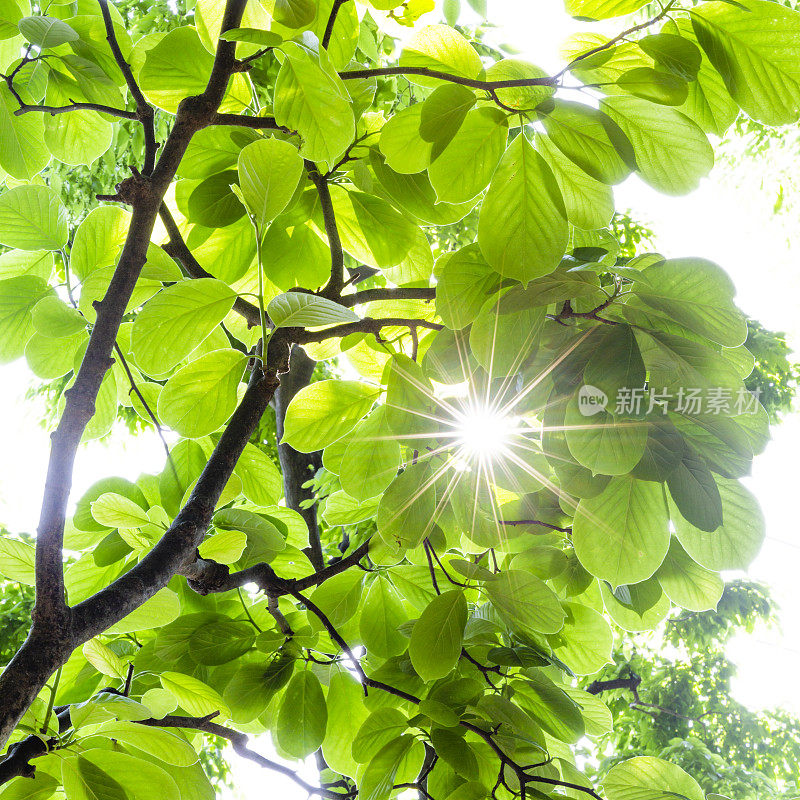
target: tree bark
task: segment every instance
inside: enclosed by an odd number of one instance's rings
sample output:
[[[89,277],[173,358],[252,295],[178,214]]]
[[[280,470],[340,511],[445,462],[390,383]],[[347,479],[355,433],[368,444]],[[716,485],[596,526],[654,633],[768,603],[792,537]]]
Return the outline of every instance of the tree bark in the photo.
[[[279,458],[283,475],[284,490],[286,505],[301,514],[307,525],[309,533],[309,546],[304,550],[315,570],[320,572],[325,566],[318,525],[316,503],[305,507],[301,505],[304,501],[313,500],[313,493],[310,488],[304,488],[303,484],[312,478],[316,470],[320,465],[319,453],[308,454],[299,452],[287,444],[280,444],[284,431],[284,423],[287,407],[296,394],[309,384],[316,362],[309,357],[301,347],[295,345],[291,352],[289,372],[282,376],[280,388],[276,391],[273,403],[276,416],[276,426]]]

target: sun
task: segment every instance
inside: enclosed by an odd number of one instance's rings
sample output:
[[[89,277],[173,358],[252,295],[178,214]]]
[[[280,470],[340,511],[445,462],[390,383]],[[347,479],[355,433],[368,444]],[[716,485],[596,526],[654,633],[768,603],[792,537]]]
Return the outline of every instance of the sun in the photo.
[[[469,403],[454,413],[454,433],[456,442],[465,457],[477,460],[485,463],[494,461],[504,453],[512,436],[519,426],[519,422],[516,418],[488,405],[477,403]]]

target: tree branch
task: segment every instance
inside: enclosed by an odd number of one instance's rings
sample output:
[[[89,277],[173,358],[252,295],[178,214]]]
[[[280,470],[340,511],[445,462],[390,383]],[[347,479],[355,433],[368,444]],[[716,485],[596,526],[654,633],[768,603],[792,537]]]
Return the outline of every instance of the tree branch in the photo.
[[[138,724],[154,727],[170,727],[191,729],[218,736],[230,742],[235,753],[242,757],[252,761],[260,766],[281,774],[289,778],[309,794],[317,795],[334,800],[343,800],[352,796],[351,793],[341,793],[322,787],[316,787],[308,783],[290,768],[269,759],[250,749],[248,736],[212,721],[216,713],[203,717],[193,717],[172,715],[159,719],[140,720]]]
[[[103,18],[106,31],[106,38],[117,65],[124,77],[127,86],[136,105],[136,117],[142,124],[144,132],[145,146],[145,157],[142,172],[146,176],[152,173],[155,163],[158,147],[155,137],[154,109],[147,101],[133,75],[132,70],[122,54],[115,32],[107,0],[98,0]]]
[[[333,31],[340,7],[349,0],[334,0],[333,4],[322,39],[321,45],[326,51],[329,46],[332,37]]]
[[[393,327],[423,328],[440,331],[444,326],[440,324],[420,319],[394,318],[382,318],[378,319],[366,317],[357,322],[346,323],[319,331],[311,331],[301,330],[296,337],[296,341],[300,344],[321,342],[334,337],[341,338],[353,333],[366,333],[378,335],[383,328]]]
[[[237,126],[250,128],[260,130],[274,130],[292,133],[288,128],[277,124],[274,118],[268,117],[261,117],[230,113],[215,113],[208,124],[211,126]]]
[[[301,453],[286,443],[281,442],[283,437],[285,415],[289,404],[298,392],[309,384],[316,364],[300,347],[294,346],[291,351],[289,371],[283,376],[280,387],[276,392],[272,402],[276,418],[276,438],[278,442],[278,452],[283,478],[284,493],[286,505],[302,515],[308,530],[308,547],[305,552],[315,570],[320,571],[325,566],[313,490],[304,486],[312,477],[320,462],[319,454]]]
[[[159,214],[168,234],[169,240],[167,244],[163,245],[165,252],[180,263],[191,278],[203,278],[214,277],[203,268],[191,252],[182,236],[179,228],[166,204],[162,203],[159,210]],[[260,312],[257,306],[237,296],[232,309],[245,319],[249,327],[260,327]]]
[[[435,299],[436,293],[435,287],[410,287],[400,288],[377,288],[369,289],[343,296],[339,302],[346,307],[351,307],[375,301],[386,300],[403,300],[407,299],[431,301]]]
[[[72,610],[67,607],[64,595],[63,560],[63,534],[77,448],[95,409],[95,403],[103,378],[113,362],[111,354],[125,309],[141,272],[160,205],[192,136],[209,122],[224,97],[235,63],[235,44],[220,39],[205,92],[181,101],[172,131],[151,176],[135,175],[119,184],[119,196],[134,207],[127,236],[106,295],[97,306],[97,318],[73,386],[65,392],[66,403],[53,438],[36,541],[36,598],[30,635],[0,676],[0,697],[4,698],[0,715],[0,747],[6,742],[20,719],[51,674],[64,663],[73,649],[137,607],[170,579],[152,560],[142,569],[147,557],[115,584]],[[189,546],[198,537],[189,520],[179,515],[176,528],[152,551]],[[247,0],[227,0],[221,27],[223,32],[239,25]],[[193,510],[208,513],[208,501],[198,496],[202,475],[190,502]],[[202,490],[214,492],[217,483],[209,475]],[[173,554],[172,564],[186,559]],[[217,460],[228,461],[223,449]]]
[[[15,116],[19,116],[33,112],[38,112],[55,116],[66,113],[83,110],[94,111],[112,116],[137,121],[139,118],[136,112],[129,111],[101,104],[86,102],[78,102],[64,106],[32,105],[24,103],[20,101],[20,107],[14,110]]]
[[[402,75],[414,75],[436,79],[465,86],[471,88],[489,91],[505,88],[540,86],[557,86],[557,79],[553,77],[514,79],[491,81],[469,78],[424,67],[379,67],[366,69],[346,70],[339,73],[339,77],[343,80],[355,80],[373,77],[382,77]]]
[[[339,234],[328,183],[327,178],[320,174],[313,162],[306,161],[306,168],[310,179],[315,186],[319,195],[326,233],[331,254],[331,269],[329,281],[319,294],[330,299],[338,299],[344,287],[344,253]]]

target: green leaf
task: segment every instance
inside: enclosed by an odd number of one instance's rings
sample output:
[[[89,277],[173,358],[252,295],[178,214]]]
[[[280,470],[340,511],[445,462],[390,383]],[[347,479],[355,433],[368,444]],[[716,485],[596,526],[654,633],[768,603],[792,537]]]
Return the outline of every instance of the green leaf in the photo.
[[[678,109],[691,119],[704,131],[722,137],[740,112],[738,106],[729,94],[722,77],[709,60],[707,56],[703,56],[701,64],[696,80],[690,82],[687,101]],[[679,19],[665,24],[663,32],[671,34],[678,34],[696,46],[697,42],[690,19]]]
[[[232,717],[237,723],[245,724],[260,716],[273,696],[289,682],[294,669],[295,659],[284,651],[267,664],[259,663],[244,663],[235,673],[225,688],[224,699],[231,709]]]
[[[35,251],[29,252],[21,250],[11,250],[0,255],[0,280],[27,275],[38,277],[47,282],[52,274],[54,263],[53,253],[46,251]]]
[[[555,87],[546,85],[533,85],[529,86],[507,87],[496,89],[498,100],[509,108],[529,112],[541,104],[555,93]],[[539,67],[522,60],[514,58],[506,58],[495,62],[486,69],[486,80],[494,81],[539,79],[549,77],[548,73]]]
[[[387,165],[398,173],[407,174],[419,173],[427,168],[431,162],[433,151],[433,144],[423,139],[420,132],[423,103],[418,103],[403,109],[394,114],[381,129],[379,144],[380,151],[385,156]]]
[[[627,178],[636,163],[631,145],[618,125],[602,112],[589,106],[575,102],[558,100],[553,111],[543,116],[542,122],[551,140],[560,151],[592,178],[605,184],[616,184]]]
[[[176,767],[188,767],[198,762],[198,755],[188,741],[175,733],[154,727],[139,725],[133,722],[121,721],[115,721],[104,724],[99,730],[98,734],[118,741],[155,756],[160,760]]]
[[[256,141],[243,148],[238,158],[239,185],[249,210],[261,226],[261,230],[284,210],[293,196],[303,173],[303,162],[296,148],[286,141],[271,138]]]
[[[235,297],[234,293],[224,282],[211,278],[182,281],[166,288],[146,303],[134,322],[132,331],[131,346],[138,365],[144,372],[153,375],[160,375],[172,368],[204,340],[232,308]]]
[[[83,756],[78,756],[75,760],[67,759],[62,760],[62,782],[66,795],[72,800],[128,800],[127,794],[121,785],[105,771]],[[90,751],[93,755],[98,751]]]
[[[342,487],[349,495],[360,501],[367,500],[381,494],[395,478],[401,461],[400,444],[389,436],[387,430],[387,406],[379,406],[372,414],[360,423],[348,437],[349,443],[344,455],[339,473]]]
[[[658,65],[686,81],[693,81],[697,78],[701,65],[703,56],[696,44],[682,36],[663,32],[649,35],[636,41],[640,48],[655,60]]]
[[[495,174],[481,209],[478,231],[478,242],[486,260],[503,277],[516,279],[524,283],[553,271],[561,260],[567,245],[568,227],[563,200],[552,172],[542,158],[521,134],[509,146]]]
[[[245,533],[233,530],[225,530],[211,536],[203,541],[198,549],[201,558],[212,560],[225,564],[231,564],[239,560],[247,544],[247,537]]]
[[[327,707],[319,680],[311,670],[306,669],[294,676],[288,684],[278,713],[277,724],[277,740],[280,747],[295,758],[305,758],[315,751],[323,742],[327,725]]]
[[[248,444],[245,448],[236,465],[234,472],[242,480],[242,492],[247,500],[258,506],[267,506],[277,503],[283,493],[282,475],[268,455],[254,445]]]
[[[95,638],[84,644],[82,648],[82,652],[88,662],[104,675],[114,678],[125,680],[127,672],[127,665],[125,661],[105,644]]]
[[[189,641],[189,654],[193,660],[199,664],[213,666],[224,664],[239,658],[251,649],[255,640],[256,629],[248,622],[222,618],[196,628]]]
[[[631,471],[640,460],[644,452],[647,438],[647,423],[641,420],[616,417],[605,410],[587,416],[585,406],[581,405],[581,395],[579,391],[570,400],[567,406],[564,423],[566,427],[566,441],[570,452],[577,462],[596,474],[623,475]]]
[[[300,390],[290,403],[287,409],[282,440],[301,452],[312,452],[323,448],[348,433],[369,410],[379,393],[375,387],[354,381],[326,380],[314,383]]]
[[[248,549],[249,553],[258,552],[260,561],[270,561],[278,553],[285,549],[285,541],[276,526],[263,517],[245,509],[227,508],[219,510],[214,516],[213,521],[215,526],[222,530],[236,530],[246,534],[248,538]]]
[[[105,633],[127,633],[135,631],[156,629],[168,624],[178,617],[180,613],[180,602],[176,593],[169,589],[163,588],[158,591],[151,597],[135,610],[107,629]]]
[[[708,570],[695,562],[685,551],[677,540],[673,538],[667,556],[655,575],[665,593],[674,604],[691,611],[700,612],[716,609],[724,588],[724,583],[718,573]]]
[[[302,138],[301,155],[313,161],[331,163],[340,157],[355,138],[355,122],[347,91],[335,71],[331,68],[324,53],[319,58],[296,43],[287,43],[281,46],[286,56],[277,77],[274,94],[275,118],[278,123],[298,132]]]
[[[18,23],[20,19],[24,14],[16,0],[5,0],[0,6],[0,40],[7,40],[15,37],[19,34]]]
[[[217,430],[227,421],[237,406],[237,390],[243,376],[248,357],[236,350],[214,350],[177,371],[167,382],[158,398],[158,418],[182,436],[189,438],[199,438]]]
[[[381,186],[396,205],[413,215],[420,223],[432,225],[446,225],[459,221],[474,207],[475,201],[457,204],[438,203],[436,193],[427,176],[424,172],[409,175],[398,172],[391,168],[384,160],[377,149],[373,148],[370,151],[370,163]],[[429,244],[423,233],[424,249],[430,252]],[[423,278],[428,279],[429,271]],[[413,246],[409,255],[414,251]]]
[[[101,495],[95,500],[90,503],[92,517],[103,526],[110,528],[134,528],[149,524],[150,520],[145,510],[127,497],[112,492],[108,492]]]
[[[445,147],[451,141],[461,127],[470,110],[477,103],[475,92],[466,87],[447,83],[435,89],[422,105],[420,116],[419,134],[425,142],[438,143]]]
[[[563,627],[565,615],[555,594],[542,580],[527,572],[514,569],[503,571],[492,580],[486,582],[485,589],[494,608],[512,630],[517,630],[524,633],[540,634],[555,633]]]
[[[643,389],[645,385],[646,370],[639,348],[630,326],[621,324],[612,326],[601,332],[601,336],[586,364],[583,375],[585,384],[589,384],[602,390],[608,397],[608,410],[614,414],[617,407],[620,389]],[[606,470],[597,468],[594,472],[606,472]],[[590,464],[586,464],[578,458],[585,466],[592,468]],[[568,431],[567,438],[569,444],[570,438]],[[632,467],[622,471],[628,472]]]
[[[221,32],[219,38],[228,41],[245,42],[258,45],[261,47],[274,47],[278,45],[282,42],[282,37],[275,32],[246,27],[240,27]]]
[[[655,630],[668,614],[671,608],[670,600],[663,592],[655,576],[636,584],[619,586],[613,592],[607,583],[603,581],[599,582],[600,594],[606,611],[616,625],[626,631],[635,632]]]
[[[716,477],[722,504],[722,525],[712,532],[703,531],[688,522],[675,509],[671,515],[679,540],[690,557],[702,566],[714,571],[746,569],[758,553],[765,537],[765,522],[756,498],[736,480]]]
[[[572,672],[578,675],[592,675],[608,664],[614,663],[611,657],[613,636],[611,627],[601,613],[580,603],[567,602],[562,604],[566,615],[563,628],[558,634],[548,637],[548,641],[553,651],[553,655],[569,667]]]
[[[467,605],[463,592],[458,588],[437,596],[427,607],[414,625],[409,646],[409,655],[415,670],[425,682],[429,682],[446,676],[454,669],[460,657],[464,632],[468,615]]]
[[[54,295],[49,295],[41,299],[33,309],[32,314],[33,324],[36,332],[49,338],[67,338],[86,328],[86,322],[79,312]]]
[[[605,19],[630,14],[645,5],[647,0],[565,0],[567,13],[575,17],[588,20],[594,20]]]
[[[35,586],[35,550],[31,545],[7,536],[0,536],[0,573],[9,580],[16,581],[31,586]]]
[[[324,757],[330,768],[340,774],[355,776],[358,766],[352,754],[354,744],[353,731],[357,731],[368,716],[368,712],[363,703],[363,688],[346,670],[335,671],[331,676],[326,698],[328,711],[328,722],[325,739],[322,745]]]
[[[363,575],[358,572],[346,571],[327,580],[316,588],[310,598],[323,612],[334,626],[341,626],[348,622],[356,613],[362,598],[362,591]],[[322,629],[321,621],[312,619],[312,627]]]
[[[436,291],[436,300],[437,312],[446,326],[453,330],[460,330],[468,326],[478,315],[488,298],[500,288],[501,278],[485,260],[478,245],[469,244],[448,257],[438,276]]]
[[[551,168],[562,195],[569,222],[580,229],[591,230],[604,228],[609,224],[614,213],[614,199],[611,187],[596,180],[586,173],[556,147],[548,136],[537,133],[534,146]]]
[[[19,20],[19,30],[28,41],[44,49],[53,48],[65,43],[79,39],[79,34],[65,22],[54,17],[46,16],[30,16]]]
[[[200,680],[191,676],[171,671],[166,671],[161,673],[159,677],[162,687],[171,693],[185,711],[194,716],[204,716],[218,711],[223,717],[228,716],[229,710],[218,692]]]
[[[349,191],[340,186],[332,185],[331,195],[340,235],[344,250],[360,262],[372,267],[383,268],[398,265],[407,257],[416,240],[417,227],[386,201],[372,195],[356,191]]]
[[[610,800],[666,800],[673,797],[679,797],[688,800],[704,800],[704,793],[696,781],[678,766],[658,758],[647,756],[639,756],[619,763],[610,769],[602,783],[605,793]]]
[[[340,304],[322,297],[298,292],[288,292],[277,296],[270,301],[267,307],[267,314],[276,327],[319,327],[358,321],[359,317],[350,309]]]
[[[399,630],[400,626],[408,620],[408,616],[404,610],[400,596],[388,579],[379,576],[369,585],[360,617],[359,630],[362,641],[368,652],[384,660],[403,653],[408,645],[408,640]]]
[[[476,78],[483,68],[478,54],[464,37],[451,27],[444,25],[429,25],[419,29],[406,43],[400,56],[399,65],[405,67],[420,67],[468,78]],[[409,74],[408,79],[412,82],[424,86],[439,86],[439,80]]]
[[[687,448],[679,462],[667,477],[667,484],[672,498],[684,518],[699,529],[709,532],[716,530],[723,522],[722,503],[717,485],[706,463],[695,453]]]
[[[114,206],[102,206],[91,211],[78,226],[70,253],[70,268],[79,279],[83,280],[92,272],[101,268],[115,265],[125,241],[130,223],[131,215],[127,210]]]
[[[404,436],[429,433],[436,429],[436,423],[432,418],[436,412],[436,404],[431,383],[424,374],[422,368],[408,356],[398,354],[392,357],[386,373],[386,386],[385,417],[392,432]],[[420,442],[416,440],[415,445],[420,446]]]
[[[417,547],[433,528],[435,512],[435,496],[429,461],[410,465],[390,484],[381,498],[377,514],[377,527],[382,539],[395,550],[399,547],[410,548]]]
[[[244,216],[245,209],[241,201],[231,187],[236,183],[238,173],[234,170],[227,170],[211,176],[202,181],[192,192],[187,201],[187,215],[189,220],[209,228],[220,228],[230,226]]]
[[[641,270],[642,281],[634,286],[636,296],[652,308],[667,315],[683,326],[705,338],[711,339],[726,347],[736,347],[743,344],[747,336],[747,325],[744,316],[734,305],[735,286],[727,274],[713,262],[698,258],[681,258],[667,260]]]
[[[14,360],[23,354],[27,343],[34,334],[32,310],[40,300],[51,291],[41,278],[31,275],[25,275],[0,281],[0,363],[7,363]],[[0,196],[1,201],[8,193]]]
[[[800,15],[795,11],[765,0],[743,0],[740,4],[746,11],[724,2],[709,2],[692,12],[692,24],[699,43],[715,68],[719,71],[731,96],[748,115],[769,125],[780,125],[796,122],[800,114],[800,50],[796,41],[800,30]]]
[[[195,27],[178,27],[169,32],[153,47],[147,50],[142,68],[138,77],[139,84],[147,99],[158,107],[171,113],[175,113],[181,100],[188,96],[202,94],[205,89],[213,64],[213,56],[203,45]]]
[[[267,4],[272,17],[276,22],[289,28],[297,29],[307,26],[314,20],[316,13],[316,5],[314,0],[269,0]]]
[[[23,250],[59,250],[67,243],[68,235],[67,211],[56,193],[47,186],[27,185],[13,188],[0,195],[0,243]]]
[[[627,477],[612,478],[604,492],[594,498],[582,499],[577,507],[573,527],[573,541],[576,554],[586,569],[597,577],[609,581],[614,587],[624,584],[632,584],[649,578],[661,564],[669,547],[668,518],[660,485]]]
[[[505,150],[508,131],[508,124],[504,115],[498,109],[482,108],[469,112],[457,133],[428,168],[428,175],[439,202],[458,203],[466,202],[479,194],[489,183]]]
[[[18,180],[30,180],[46,166],[50,159],[50,154],[44,142],[44,120],[39,113],[31,113],[16,117],[15,112],[20,106],[5,83],[0,88],[0,167]],[[35,187],[18,187],[14,190]]]
[[[699,185],[699,181],[709,173],[714,163],[713,151],[704,133],[689,119],[673,108],[657,105],[637,97],[618,96],[604,99],[600,106],[622,130],[633,146],[638,172],[646,182],[658,190],[667,194],[675,195],[688,193]]]
[[[154,795],[164,800],[181,800],[178,787],[167,771],[154,764],[123,752],[103,749],[92,749],[84,752],[78,759],[81,774],[88,778],[91,774],[91,781],[87,781],[91,792],[99,783],[98,771],[105,777],[102,785],[104,789],[109,779],[123,790],[121,797],[130,800],[143,800]],[[89,793],[91,800],[112,797],[117,800],[116,788],[112,795],[99,794],[96,796]]]
[[[671,106],[680,106],[688,99],[688,86],[686,80],[673,74],[648,67],[639,67],[625,73],[617,80],[617,85],[628,93],[651,102]]]
[[[390,797],[400,769],[403,762],[416,743],[413,737],[408,735],[404,735],[388,743],[376,754],[365,769],[360,781],[359,790],[359,796],[364,800],[386,800]]]

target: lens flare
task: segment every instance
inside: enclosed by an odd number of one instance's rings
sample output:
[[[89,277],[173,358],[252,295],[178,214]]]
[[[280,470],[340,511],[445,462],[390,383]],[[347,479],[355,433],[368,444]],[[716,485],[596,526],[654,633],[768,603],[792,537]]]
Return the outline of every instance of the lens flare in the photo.
[[[489,406],[477,404],[471,404],[454,414],[454,430],[457,444],[462,450],[464,457],[476,459],[483,462],[490,462],[501,456],[519,425],[518,419]]]

